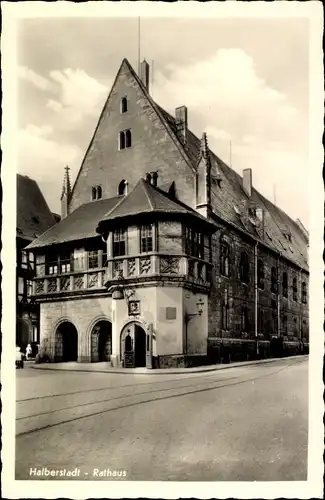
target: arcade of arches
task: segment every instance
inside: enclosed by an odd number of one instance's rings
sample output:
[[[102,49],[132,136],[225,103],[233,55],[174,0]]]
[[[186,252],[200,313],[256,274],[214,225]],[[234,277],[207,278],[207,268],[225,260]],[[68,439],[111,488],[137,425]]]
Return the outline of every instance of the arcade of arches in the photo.
[[[74,361],[78,361],[78,334],[75,326],[69,321],[65,321],[59,325],[56,331],[55,336],[55,361],[61,362]]]
[[[96,323],[93,328],[91,332],[91,362],[110,361],[110,357],[112,353],[112,325],[109,321],[105,320],[101,320]]]

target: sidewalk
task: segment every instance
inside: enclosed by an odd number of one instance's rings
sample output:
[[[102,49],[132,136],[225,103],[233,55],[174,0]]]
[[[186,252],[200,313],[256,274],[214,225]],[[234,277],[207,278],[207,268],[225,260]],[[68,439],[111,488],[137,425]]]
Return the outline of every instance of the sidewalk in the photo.
[[[116,368],[110,367],[108,362],[90,363],[79,363],[75,362],[40,364],[31,364],[28,362],[29,367],[33,369],[81,372],[125,374],[128,375],[132,374],[153,375],[163,375],[193,373],[207,372],[221,370],[230,368],[247,366],[251,365],[276,362],[277,361],[285,361],[291,359],[307,359],[309,355],[298,355],[284,358],[275,358],[238,362],[226,364],[207,365],[205,366],[190,368],[155,369],[139,368]]]

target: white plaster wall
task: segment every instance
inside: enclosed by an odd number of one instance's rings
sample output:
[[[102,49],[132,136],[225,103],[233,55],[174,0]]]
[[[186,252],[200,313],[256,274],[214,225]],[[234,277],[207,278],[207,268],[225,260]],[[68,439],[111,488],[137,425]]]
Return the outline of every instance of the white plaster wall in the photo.
[[[195,314],[198,312],[197,303],[199,299],[203,299],[203,312],[201,316],[197,315],[193,316],[189,321],[187,327],[187,354],[200,354],[207,355],[208,320],[208,303],[207,296],[203,294],[195,294],[190,291],[184,291],[184,313]]]

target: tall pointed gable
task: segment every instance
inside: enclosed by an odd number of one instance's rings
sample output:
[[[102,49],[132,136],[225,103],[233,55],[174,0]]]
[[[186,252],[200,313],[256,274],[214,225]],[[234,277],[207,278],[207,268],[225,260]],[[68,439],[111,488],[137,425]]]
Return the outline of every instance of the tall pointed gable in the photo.
[[[122,179],[126,180],[130,189],[134,187],[139,178],[151,169],[153,162],[158,171],[161,183],[172,182],[175,178],[175,173],[179,180],[178,192],[181,199],[189,205],[194,205],[193,193],[195,168],[185,151],[179,138],[171,127],[163,114],[151,97],[146,87],[127,60],[123,59],[98,121],[96,128],[85,155],[72,190],[70,206],[71,211],[90,200],[91,187],[99,185],[102,187],[103,198],[115,196],[117,192],[118,186]],[[129,134],[129,147],[125,143],[125,138],[120,135],[125,133]]]

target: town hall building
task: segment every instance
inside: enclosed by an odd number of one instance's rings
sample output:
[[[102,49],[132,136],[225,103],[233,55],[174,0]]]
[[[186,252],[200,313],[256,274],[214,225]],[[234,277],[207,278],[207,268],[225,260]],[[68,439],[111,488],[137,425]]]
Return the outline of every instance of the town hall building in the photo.
[[[178,107],[172,117],[154,101],[149,92],[149,65],[143,60],[138,76],[125,58],[115,79],[73,187],[66,167],[61,198],[61,220],[26,247],[33,254],[36,267],[32,297],[40,306],[40,328],[41,354],[52,361],[107,362],[118,367],[167,368],[306,352],[308,348],[308,233],[300,221],[295,221],[254,189],[251,169],[245,169],[241,177],[210,150],[206,133],[199,139],[188,129],[188,111],[185,105]]]

